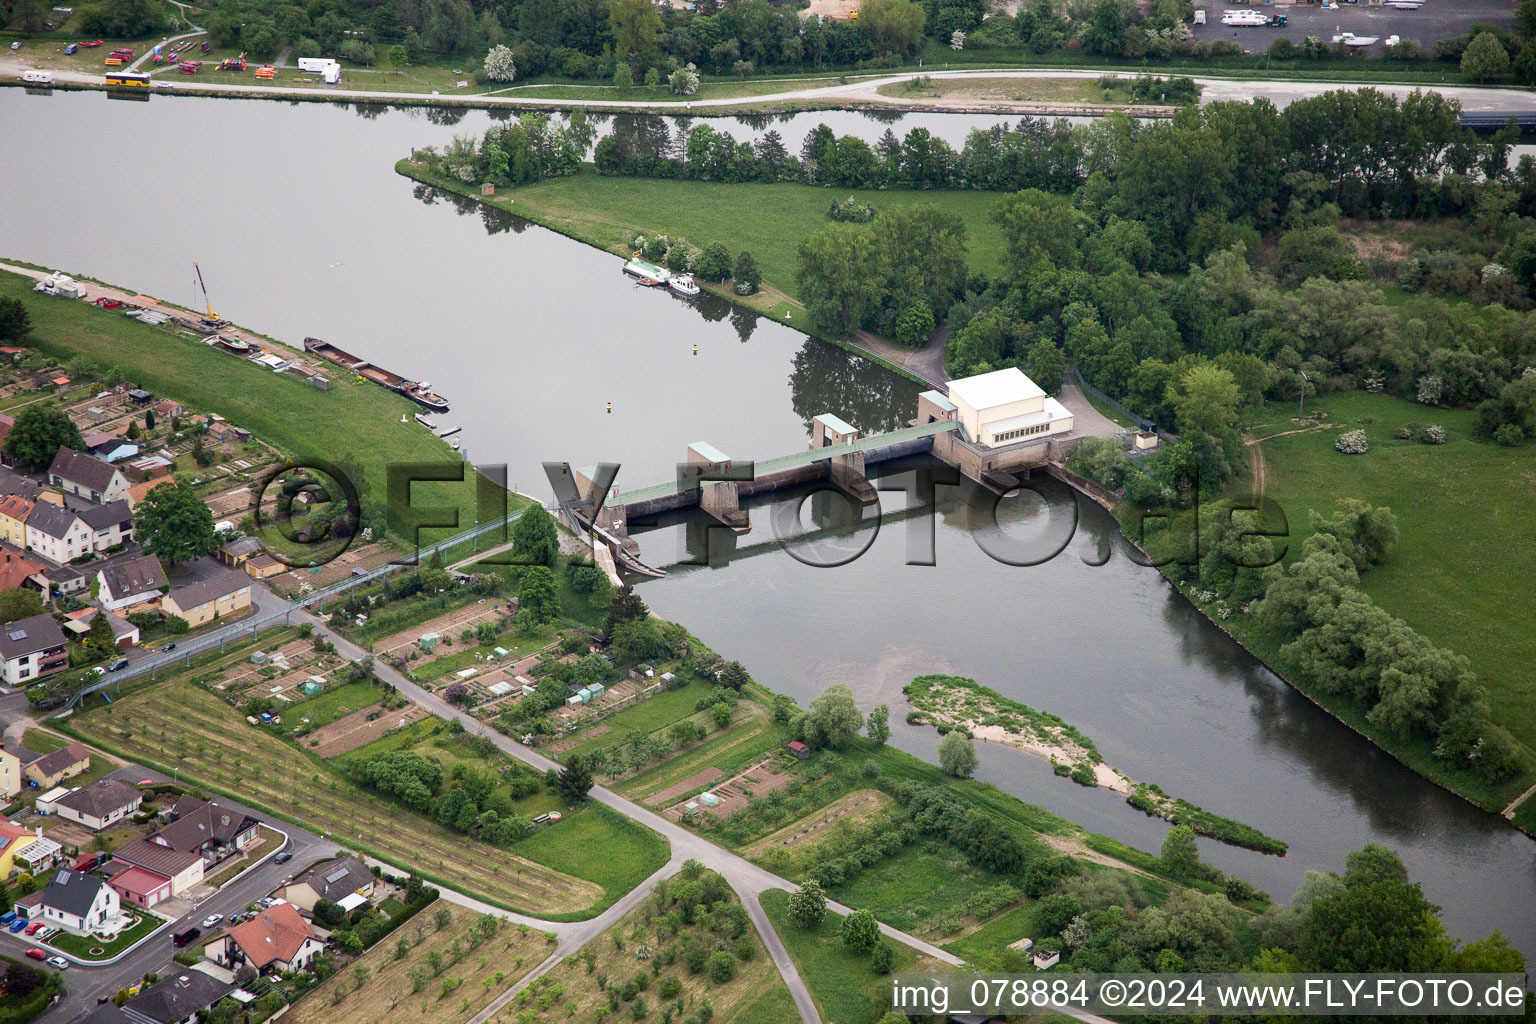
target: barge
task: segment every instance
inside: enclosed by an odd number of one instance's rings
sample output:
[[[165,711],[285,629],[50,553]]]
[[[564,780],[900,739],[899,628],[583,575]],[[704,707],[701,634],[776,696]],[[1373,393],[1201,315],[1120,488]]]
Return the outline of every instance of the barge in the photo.
[[[304,350],[347,369],[357,375],[405,396],[427,409],[440,412],[447,411],[449,406],[445,399],[431,391],[430,381],[413,381],[346,352],[320,339],[306,337],[303,341]]]
[[[622,268],[625,274],[635,278],[637,283],[649,287],[658,287],[666,284],[670,276],[670,271],[641,259],[638,255],[625,263]]]

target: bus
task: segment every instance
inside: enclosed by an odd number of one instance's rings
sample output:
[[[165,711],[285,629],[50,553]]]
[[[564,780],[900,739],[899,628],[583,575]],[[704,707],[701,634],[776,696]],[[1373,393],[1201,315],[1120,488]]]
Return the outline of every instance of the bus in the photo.
[[[105,76],[107,87],[148,88],[151,82],[150,76],[133,72],[117,71],[108,71]]]

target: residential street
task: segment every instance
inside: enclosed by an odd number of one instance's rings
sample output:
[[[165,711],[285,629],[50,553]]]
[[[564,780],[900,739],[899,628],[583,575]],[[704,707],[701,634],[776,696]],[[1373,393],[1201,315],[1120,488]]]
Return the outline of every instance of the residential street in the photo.
[[[67,971],[64,996],[59,1003],[37,1019],[50,1024],[64,1024],[94,1007],[100,997],[114,995],[119,989],[136,982],[149,970],[165,975],[174,951],[170,935],[188,925],[200,926],[202,920],[216,912],[227,918],[271,891],[291,875],[337,852],[337,844],[283,822],[273,822],[263,813],[220,797],[216,802],[256,818],[289,834],[287,844],[280,849],[292,852],[295,856],[285,864],[275,864],[272,859],[279,849],[267,850],[262,861],[219,892],[143,943],[117,963],[100,968],[73,963]],[[129,764],[112,774],[130,784],[149,778],[161,782],[175,781],[160,773]],[[0,949],[10,956],[19,956],[36,943],[8,932],[0,932]]]

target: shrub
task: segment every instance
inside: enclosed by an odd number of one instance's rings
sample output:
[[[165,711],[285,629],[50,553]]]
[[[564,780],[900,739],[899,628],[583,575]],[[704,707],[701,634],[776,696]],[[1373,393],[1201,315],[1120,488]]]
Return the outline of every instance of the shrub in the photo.
[[[874,950],[871,956],[871,965],[877,974],[885,975],[890,973],[894,965],[894,951],[888,943],[880,942]]]
[[[1362,454],[1368,451],[1369,445],[1364,430],[1357,429],[1341,434],[1335,443],[1335,447],[1339,452],[1347,454]]]
[[[871,221],[876,213],[875,207],[858,202],[852,195],[840,202],[835,202],[829,207],[828,215],[832,220],[864,223]]]
[[[1521,427],[1513,423],[1504,423],[1493,432],[1492,438],[1497,444],[1507,447],[1514,447],[1520,445],[1525,440],[1525,434]]]
[[[714,242],[705,247],[694,262],[693,273],[704,280],[716,282],[722,281],[730,275],[732,264],[730,253],[722,243]]]
[[[708,961],[708,971],[711,981],[718,985],[725,984],[734,978],[737,970],[737,958],[731,953],[724,950],[713,952]]]

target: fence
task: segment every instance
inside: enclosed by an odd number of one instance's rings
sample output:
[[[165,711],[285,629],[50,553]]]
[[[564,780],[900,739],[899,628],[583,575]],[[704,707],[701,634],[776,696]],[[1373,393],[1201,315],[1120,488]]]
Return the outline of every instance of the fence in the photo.
[[[1146,418],[1132,411],[1122,403],[1111,397],[1086,381],[1078,367],[1073,365],[1070,372],[1080,388],[1093,399],[1107,405],[1127,418],[1138,424],[1146,422]],[[1177,444],[1179,439],[1177,435],[1173,435],[1161,429],[1156,429],[1157,436],[1166,444]]]

